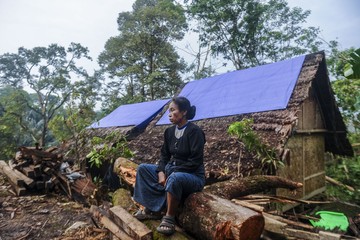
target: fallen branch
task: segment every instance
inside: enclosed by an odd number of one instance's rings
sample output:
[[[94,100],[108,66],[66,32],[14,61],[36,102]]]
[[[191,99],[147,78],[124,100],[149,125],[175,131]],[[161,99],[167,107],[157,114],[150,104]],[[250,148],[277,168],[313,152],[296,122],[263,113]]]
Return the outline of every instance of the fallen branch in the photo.
[[[238,198],[239,197],[268,190],[272,188],[286,188],[292,190],[302,187],[302,183],[291,181],[281,177],[275,176],[261,175],[252,176],[243,178],[239,178],[223,182],[216,183],[206,187],[204,191],[209,192],[215,195],[228,199]]]
[[[354,192],[356,190],[353,187],[349,186],[338,181],[328,176],[325,176],[327,182],[328,181],[330,183],[331,183],[338,186],[343,187],[350,191]]]

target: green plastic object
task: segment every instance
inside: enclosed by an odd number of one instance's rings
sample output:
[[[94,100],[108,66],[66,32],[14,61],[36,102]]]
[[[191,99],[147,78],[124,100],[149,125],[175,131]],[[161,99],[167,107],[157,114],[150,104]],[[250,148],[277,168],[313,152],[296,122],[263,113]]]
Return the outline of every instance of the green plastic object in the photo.
[[[314,227],[321,227],[325,229],[326,230],[332,230],[336,228],[337,227],[341,229],[343,231],[347,231],[349,224],[347,217],[342,213],[337,212],[325,211],[319,211],[315,213],[315,215],[319,215],[321,219],[318,221],[313,220],[309,220]]]

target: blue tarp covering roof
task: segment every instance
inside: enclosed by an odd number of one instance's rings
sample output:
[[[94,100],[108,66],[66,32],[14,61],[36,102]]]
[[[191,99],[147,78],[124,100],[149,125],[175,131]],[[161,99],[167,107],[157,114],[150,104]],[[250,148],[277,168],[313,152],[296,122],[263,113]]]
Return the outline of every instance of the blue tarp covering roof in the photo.
[[[285,109],[292,93],[300,72],[305,56],[301,56],[295,58],[244,70],[235,71],[207,78],[190,82],[183,88],[179,96],[185,96],[190,100],[191,104],[196,106],[196,117],[192,120],[197,120],[211,118],[266,111],[281,109]],[[170,124],[168,118],[168,114],[164,114],[161,119],[157,122],[157,125]]]
[[[146,102],[132,104],[122,105],[116,109],[108,115],[97,122],[93,123],[90,127],[91,128],[120,127],[129,126],[134,126],[138,128],[145,128],[150,121],[162,110],[166,103],[167,103],[171,100],[169,98],[164,100],[158,100]]]

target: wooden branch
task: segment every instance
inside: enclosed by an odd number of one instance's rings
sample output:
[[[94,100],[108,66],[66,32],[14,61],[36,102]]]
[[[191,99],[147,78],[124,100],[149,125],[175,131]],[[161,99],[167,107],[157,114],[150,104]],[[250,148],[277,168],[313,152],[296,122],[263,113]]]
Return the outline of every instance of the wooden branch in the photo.
[[[98,207],[94,205],[93,204],[90,208],[90,211],[96,219],[97,219],[103,224],[105,228],[109,229],[115,236],[123,240],[130,240],[134,239],[130,237],[113,222],[110,219],[107,215],[107,213]]]
[[[354,192],[356,190],[353,187],[349,186],[338,181],[328,176],[325,176],[326,181],[328,181],[328,182],[338,186],[343,187],[350,191]]]
[[[252,195],[248,195],[241,197],[240,196],[240,200],[254,199],[264,199],[266,198],[270,200],[278,201],[282,203],[288,203],[293,204],[293,203],[312,204],[324,204],[333,202],[331,201],[314,201],[308,200],[296,199],[288,197],[283,196],[279,196],[263,195],[254,194]]]
[[[110,215],[116,224],[122,228],[128,235],[134,239],[139,240],[151,240],[152,238],[152,231],[146,227],[147,226],[135,218],[130,214],[123,208],[120,206],[116,206],[111,208],[110,209]]]
[[[260,205],[253,204],[248,202],[235,199],[231,200],[231,201],[238,205],[242,205],[240,206],[246,207],[253,210],[258,212],[262,212],[264,211],[264,207],[258,206]]]
[[[302,183],[295,182],[276,176],[260,175],[252,176],[244,178],[239,178],[223,182],[216,183],[206,187],[204,191],[209,192],[215,195],[220,196],[227,199],[231,199],[236,198],[247,195],[264,191],[273,188],[286,188],[292,190],[302,187]]]

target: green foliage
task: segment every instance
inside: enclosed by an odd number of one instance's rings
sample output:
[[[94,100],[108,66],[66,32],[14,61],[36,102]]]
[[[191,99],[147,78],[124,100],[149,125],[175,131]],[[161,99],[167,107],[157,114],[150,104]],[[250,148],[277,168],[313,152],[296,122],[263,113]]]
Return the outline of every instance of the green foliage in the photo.
[[[359,70],[360,58],[358,54],[360,53],[360,49],[354,50],[355,49],[349,49],[339,53],[331,59],[332,63],[332,69],[336,69],[335,74],[338,74],[339,79],[331,82],[333,90],[334,90],[338,105],[339,106],[344,120],[350,132],[350,138],[351,142],[355,143],[359,143],[360,137],[360,81]],[[346,76],[345,75],[341,76],[344,72],[348,72],[350,74]]]
[[[7,53],[0,56],[0,86],[11,86],[20,91],[25,86],[31,89],[34,93],[27,97],[26,94],[19,95],[16,103],[26,107],[34,115],[39,116],[36,128],[36,134],[30,130],[30,124],[27,118],[21,117],[21,123],[19,123],[22,129],[32,135],[35,141],[40,143],[41,147],[47,145],[48,127],[49,121],[54,117],[59,109],[68,101],[70,96],[74,89],[74,85],[70,75],[75,75],[79,77],[87,76],[86,71],[82,68],[77,66],[76,60],[84,58],[91,58],[87,55],[88,49],[83,47],[79,44],[71,43],[67,49],[56,44],[52,44],[47,47],[36,47],[32,49],[28,49],[20,47],[17,54],[13,54]],[[22,113],[14,110],[10,102],[3,104],[5,111],[13,112],[19,120]]]
[[[33,94],[29,94],[25,91],[10,86],[6,86],[0,89],[0,147],[1,151],[0,156],[1,159],[9,159],[13,157],[19,146],[33,146],[41,136],[41,131],[40,131],[42,122],[41,115],[39,114],[28,106],[28,102],[37,101]],[[52,142],[55,140],[50,133],[47,133],[45,137],[48,142]]]
[[[123,157],[128,158],[133,157],[133,153],[128,147],[127,142],[125,138],[119,136],[119,133],[114,132],[104,137],[106,138],[95,137],[90,141],[93,147],[91,151],[87,156],[89,159],[90,167],[94,166],[98,168],[106,161],[112,162],[119,157]]]
[[[359,133],[360,127],[360,114],[359,116],[360,110],[360,78],[358,79],[347,79],[332,81],[331,83],[337,99],[337,102],[340,108],[343,117],[349,129],[356,133]]]
[[[103,72],[109,75],[112,80],[107,82],[106,89],[104,89],[104,95],[105,101],[102,103],[105,108],[115,103],[117,106],[123,103],[139,102],[167,97],[174,95],[178,88],[182,83],[180,75],[185,69],[185,63],[177,54],[171,42],[182,39],[187,28],[186,20],[183,8],[179,5],[170,0],[152,0],[148,1],[138,0],[134,3],[132,12],[123,12],[119,14],[118,22],[119,36],[110,38],[106,43],[105,50],[99,55],[99,63]]]
[[[277,159],[275,150],[262,143],[261,139],[259,137],[256,133],[252,128],[253,120],[251,119],[244,119],[239,122],[235,122],[230,125],[227,132],[231,135],[238,137],[239,141],[243,143],[247,151],[255,155],[255,157],[261,161],[262,169],[265,173],[274,174],[277,168],[284,166],[283,162]]]
[[[352,52],[351,52],[348,60],[344,67],[344,76],[347,78],[356,79],[360,79],[360,48],[356,50]]]
[[[236,69],[241,69],[260,65],[265,63],[278,61],[289,58],[293,56],[310,52],[316,51],[322,43],[316,39],[320,29],[313,27],[303,27],[303,23],[309,15],[311,11],[303,11],[300,7],[290,8],[285,0],[268,0],[264,1],[254,0],[233,0],[229,1],[217,0],[189,0],[189,11],[192,16],[199,21],[200,27],[200,41],[202,46],[211,45],[212,54],[215,56],[221,55],[227,60],[231,61]]]
[[[343,187],[335,186],[328,183],[326,193],[329,197],[334,198],[338,200],[345,201],[360,205],[360,188],[359,190],[360,182],[360,155],[352,158],[346,158],[340,157],[337,159],[338,163],[337,164],[331,163],[326,168],[326,175],[337,180],[342,183],[355,188],[355,191],[353,192]]]

